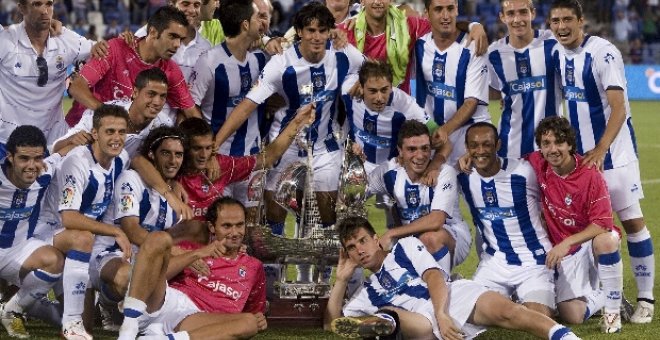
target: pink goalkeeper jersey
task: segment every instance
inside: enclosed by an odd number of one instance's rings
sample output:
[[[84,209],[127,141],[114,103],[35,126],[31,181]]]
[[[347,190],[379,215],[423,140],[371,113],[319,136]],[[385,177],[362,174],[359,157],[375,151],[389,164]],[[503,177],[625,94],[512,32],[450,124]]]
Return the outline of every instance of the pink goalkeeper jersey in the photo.
[[[583,230],[590,224],[596,224],[606,230],[615,230],[620,234],[619,228],[614,225],[609,193],[604,179],[601,173],[595,168],[582,167],[582,157],[576,154],[576,169],[564,178],[556,174],[552,168],[539,151],[535,151],[528,156],[528,160],[534,169],[542,194],[541,199],[549,236],[553,245],[558,244],[566,238]],[[569,253],[573,253],[580,246],[574,246]]]
[[[207,276],[199,276],[187,267],[178,275],[169,281],[169,286],[186,294],[203,312],[222,313],[239,313],[243,312],[256,313],[264,313],[266,304],[265,275],[262,262],[251,256],[241,253],[235,259],[231,259],[222,257],[216,258],[209,257],[204,259],[209,267],[211,274]],[[184,241],[177,245],[183,249],[189,250],[200,249],[202,245],[195,243]]]
[[[113,100],[131,100],[133,89],[133,84],[139,72],[154,67],[160,68],[166,74],[168,81],[168,87],[167,102],[172,108],[187,109],[195,105],[189,91],[183,75],[178,65],[172,60],[160,59],[152,64],[144,62],[136,52],[137,43],[142,39],[136,41],[133,46],[129,46],[120,38],[115,38],[108,41],[109,49],[109,54],[106,58],[89,60],[81,69],[80,75],[86,79],[95,97],[102,102]],[[67,123],[75,125],[82,115],[85,108],[76,101],[66,117]]]

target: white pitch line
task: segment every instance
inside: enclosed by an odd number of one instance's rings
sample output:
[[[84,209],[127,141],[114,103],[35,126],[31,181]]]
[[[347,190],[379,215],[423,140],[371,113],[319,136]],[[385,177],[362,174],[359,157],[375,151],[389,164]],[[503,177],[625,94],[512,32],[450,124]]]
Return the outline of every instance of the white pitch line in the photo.
[[[642,184],[647,185],[660,184],[660,178],[656,178],[658,179],[641,180]]]

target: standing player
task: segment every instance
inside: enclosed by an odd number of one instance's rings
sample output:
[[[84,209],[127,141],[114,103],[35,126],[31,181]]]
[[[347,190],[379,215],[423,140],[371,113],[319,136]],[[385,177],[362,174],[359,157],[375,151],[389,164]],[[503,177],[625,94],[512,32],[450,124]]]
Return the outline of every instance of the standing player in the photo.
[[[536,173],[541,188],[543,209],[548,232],[553,245],[546,258],[548,268],[557,270],[558,275],[556,279],[557,302],[559,315],[564,321],[575,324],[581,323],[604,305],[605,309],[601,326],[604,333],[621,332],[620,312],[623,284],[622,264],[619,250],[620,232],[613,222],[611,204],[606,185],[601,173],[596,169],[582,166],[582,157],[575,153],[575,132],[565,118],[551,117],[541,121],[536,131],[536,141],[541,151],[530,154],[529,160]],[[590,275],[597,270],[598,281]]]
[[[173,242],[168,233],[156,232],[149,235],[139,251],[135,262],[130,290],[124,302],[124,319],[119,336],[120,340],[134,340],[141,330],[145,335],[168,339],[231,339],[248,338],[266,329],[266,320],[263,314],[265,307],[264,275],[261,261],[239,252],[245,231],[245,209],[239,202],[230,198],[220,198],[212,204],[208,214],[209,229],[215,234],[215,239],[204,247],[184,242],[183,247],[192,250],[181,256],[170,258]],[[208,262],[211,270],[208,275],[193,277],[186,271],[169,285],[166,280],[180,273],[187,266],[199,258]]]
[[[332,289],[324,318],[324,327],[346,337],[356,338],[360,337],[369,338],[378,336],[382,339],[408,338],[413,339],[454,339],[473,338],[487,326],[497,326],[509,329],[523,330],[540,338],[555,339],[579,339],[571,330],[540,314],[510,301],[496,293],[487,291],[480,285],[468,280],[460,280],[449,283],[444,282],[442,270],[421,242],[413,237],[402,238],[389,254],[380,247],[379,238],[368,221],[360,217],[351,217],[342,221],[338,228],[339,238],[343,246],[340,250],[336,282]],[[363,287],[342,307],[347,282],[356,267],[368,268],[373,273]]]
[[[220,17],[227,40],[205,53],[199,59],[194,70],[195,80],[191,85],[191,93],[196,104],[200,106],[205,120],[211,125],[214,135],[232,113],[233,109],[240,103],[256,81],[266,62],[266,56],[261,52],[249,52],[252,42],[263,34],[256,6],[251,0],[224,2]],[[261,142],[260,123],[264,118],[263,107],[258,107],[233,135],[225,141],[216,152],[221,154],[235,157],[248,156],[258,153]],[[226,186],[223,195],[233,197],[241,201],[249,210],[254,210],[257,202],[248,202],[247,195],[248,181],[242,181]],[[254,215],[253,211],[247,216]]]
[[[201,116],[189,93],[185,80],[178,65],[171,59],[178,49],[182,41],[187,35],[188,21],[182,12],[170,6],[166,6],[159,9],[149,18],[147,26],[148,35],[144,39],[139,39],[130,45],[121,38],[116,38],[109,41],[109,55],[101,59],[94,59],[84,65],[78,74],[74,74],[69,88],[69,92],[76,102],[67,116],[67,122],[73,126],[80,118],[84,108],[97,109],[103,102],[119,99],[127,99],[132,96],[134,79],[140,71],[154,67],[162,69],[168,77],[168,102],[172,108],[182,110],[186,117]]]
[[[246,97],[233,111],[216,135],[215,142],[216,148],[223,143],[271,94],[277,93],[285,99],[285,106],[276,112],[270,132],[270,138],[274,139],[289,123],[298,109],[302,106],[312,102],[316,109],[316,120],[311,125],[306,137],[311,140],[313,152],[314,190],[317,194],[322,224],[331,226],[335,220],[333,202],[338,186],[338,175],[341,164],[341,149],[335,135],[336,127],[336,100],[347,75],[357,72],[364,59],[356,49],[349,45],[342,49],[335,49],[329,41],[329,34],[334,25],[334,17],[322,3],[312,2],[304,6],[295,16],[294,25],[299,41],[288,49],[281,55],[274,56],[265,67],[256,87],[249,92]],[[269,223],[275,232],[283,232],[286,211],[274,203],[272,197],[279,174],[292,162],[305,159],[307,153],[296,146],[291,146],[274,169],[270,172],[266,195],[268,203],[267,211]]]
[[[534,129],[543,118],[562,114],[559,80],[556,75],[555,66],[552,51],[556,42],[550,30],[534,30],[531,25],[537,13],[531,0],[502,0],[501,3],[500,20],[507,26],[508,36],[492,43],[488,50],[490,86],[503,96],[503,110],[499,125],[499,137],[502,143],[497,155],[507,158],[519,158],[532,152],[537,148],[534,142]]]
[[[445,164],[440,167],[433,184],[428,186],[421,183],[431,159],[432,148],[428,127],[417,121],[411,120],[403,123],[399,132],[397,148],[399,153],[398,157],[377,168],[369,176],[367,195],[379,193],[389,195],[395,201],[398,214],[403,224],[388,229],[379,239],[383,249],[388,250],[401,238],[409,236],[418,236],[445,273],[451,273],[452,267],[463,262],[470,250],[471,238],[468,227],[461,217],[458,202],[458,189],[456,181],[456,170]]]
[[[560,72],[569,119],[577,134],[576,151],[584,156],[583,165],[604,169],[604,175],[612,201],[612,208],[617,214],[627,234],[628,250],[638,291],[637,306],[631,319],[632,323],[648,323],[652,321],[654,309],[654,298],[653,293],[655,273],[654,252],[650,233],[645,224],[639,201],[643,196],[633,127],[627,95],[627,86],[621,54],[616,47],[604,39],[594,36],[588,36],[583,32],[584,20],[580,3],[576,0],[553,1],[550,14],[550,26],[560,45],[555,56]]]
[[[33,124],[45,132],[49,144],[65,133],[67,128],[62,111],[62,94],[65,89],[66,69],[78,61],[87,60],[94,42],[86,39],[66,28],[62,28],[62,35],[51,36],[49,32],[53,11],[53,1],[19,0],[17,6],[24,19],[21,23],[7,27],[0,36],[0,81],[2,85],[0,89],[0,158],[5,158],[4,144],[11,133],[16,127],[25,124]]]
[[[470,174],[459,174],[458,178],[463,194],[472,214],[473,220],[483,239],[483,252],[473,280],[508,297],[515,292],[528,308],[550,315],[555,305],[555,289],[552,272],[545,266],[547,252],[552,248],[544,227],[539,204],[540,192],[534,171],[530,164],[523,160],[500,158],[496,154],[500,145],[496,127],[489,123],[481,122],[473,125],[467,129],[465,141],[467,151],[475,170]]]
[[[455,24],[458,13],[457,0],[425,0],[425,8],[431,24],[431,32],[418,39],[415,44],[417,81],[416,86],[416,95],[417,101],[435,121],[440,127],[434,132],[434,144],[443,144],[449,141],[453,148],[448,164],[454,164],[465,151],[463,142],[465,131],[471,123],[491,120],[487,110],[488,96],[488,70],[486,57],[476,55],[473,43],[467,49],[457,42],[459,34]]]

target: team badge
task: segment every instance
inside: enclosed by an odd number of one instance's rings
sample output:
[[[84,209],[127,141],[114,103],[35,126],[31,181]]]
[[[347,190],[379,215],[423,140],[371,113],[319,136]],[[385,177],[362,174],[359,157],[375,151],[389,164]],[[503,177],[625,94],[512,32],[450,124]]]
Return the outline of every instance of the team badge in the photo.
[[[418,188],[417,186],[409,186],[411,187],[406,187],[406,201],[411,207],[415,207],[419,204],[420,200]]]
[[[121,191],[122,193],[133,192],[133,189],[130,183],[123,183],[121,187]]]
[[[564,200],[565,204],[568,206],[570,206],[572,203],[572,196],[569,194],[567,194]]]
[[[209,185],[207,184],[202,184],[201,187],[202,192],[204,193],[208,193],[209,191]]]
[[[485,197],[485,201],[489,204],[493,205],[496,201],[494,193],[490,190],[486,191],[485,191],[484,195]]]
[[[125,213],[129,211],[133,207],[133,203],[132,196],[128,195],[123,195],[120,200],[120,206],[121,212]]]
[[[441,62],[437,62],[433,64],[433,75],[438,78],[441,78],[444,74],[444,64]]]
[[[250,88],[251,78],[249,73],[242,73],[241,76],[241,88],[244,89],[248,89]]]
[[[21,68],[22,66],[23,65],[19,62],[17,62],[14,67],[17,68]]]
[[[72,203],[74,195],[75,195],[75,190],[73,187],[67,186],[63,189],[62,193],[61,202],[65,205],[69,205]]]
[[[17,206],[22,206],[24,203],[26,199],[26,192],[22,191],[19,191],[15,197],[14,201],[14,205]]]
[[[247,272],[246,268],[244,266],[240,266],[242,267],[239,267],[238,272],[239,276],[244,278],[246,276]]]
[[[518,70],[521,75],[521,79],[523,77],[528,77],[529,75],[530,67],[529,62],[527,58],[522,58],[518,60]]]
[[[312,82],[315,88],[323,88],[325,84],[325,81],[323,75],[316,75],[312,80]]]
[[[57,69],[61,71],[65,69],[64,58],[60,55],[58,55],[55,60],[55,65]]]
[[[375,134],[376,131],[374,122],[370,120],[369,120],[365,122],[365,126],[364,126],[366,131],[371,134]]]

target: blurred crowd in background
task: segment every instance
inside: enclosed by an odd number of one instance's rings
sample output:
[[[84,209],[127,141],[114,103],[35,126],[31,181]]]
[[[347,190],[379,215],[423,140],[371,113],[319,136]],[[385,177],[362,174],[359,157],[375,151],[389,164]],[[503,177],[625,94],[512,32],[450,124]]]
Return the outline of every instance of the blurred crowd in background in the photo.
[[[660,0],[593,0],[583,2],[587,19],[586,31],[610,40],[621,50],[627,64],[660,64]],[[55,0],[54,17],[79,34],[95,40],[102,38],[107,40],[126,30],[136,31],[156,9],[167,4],[167,0]],[[490,42],[505,36],[506,28],[499,20],[499,0],[459,0],[460,19],[481,22],[487,29]],[[290,18],[299,8],[311,0],[271,0],[273,7],[271,30],[271,36],[282,35],[290,26]],[[9,25],[21,21],[15,0],[0,0],[0,24]],[[538,28],[545,28],[550,5],[550,1],[535,1],[537,16],[533,23]],[[406,2],[423,14],[423,0],[411,0]]]

